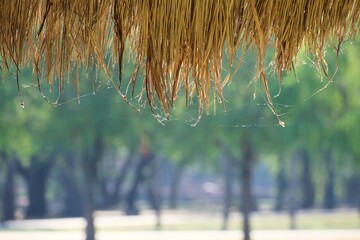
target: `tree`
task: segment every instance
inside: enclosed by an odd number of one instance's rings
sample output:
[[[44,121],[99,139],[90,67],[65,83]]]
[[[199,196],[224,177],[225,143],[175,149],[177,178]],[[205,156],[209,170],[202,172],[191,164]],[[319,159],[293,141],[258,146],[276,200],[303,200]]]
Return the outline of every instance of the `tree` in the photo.
[[[51,137],[45,140],[44,138],[35,138],[36,135],[45,136],[45,132],[50,112],[50,108],[35,105],[41,100],[22,88],[19,89],[19,95],[16,95],[14,90],[16,86],[4,85],[1,89],[1,95],[4,99],[3,103],[0,108],[8,113],[0,121],[0,127],[4,133],[0,142],[0,150],[4,155],[9,168],[7,184],[10,184],[6,188],[9,194],[13,190],[12,181],[15,172],[20,172],[25,179],[28,189],[30,204],[27,213],[27,217],[41,217],[46,215],[46,211],[45,188],[48,170],[47,166],[42,168],[50,162],[39,160],[39,157],[45,159],[48,153],[44,143],[46,141],[48,142]],[[19,76],[31,79],[31,72],[27,69]],[[14,200],[11,193],[5,202],[8,204],[14,204]],[[8,205],[9,211],[13,211],[11,205]],[[23,105],[23,97],[25,100],[25,105]],[[28,109],[27,104],[30,106]]]
[[[150,139],[148,135],[143,135],[140,140],[139,149],[139,159],[138,163],[136,167],[134,179],[131,186],[126,198],[126,213],[130,215],[136,215],[140,212],[135,205],[140,184],[142,184],[146,181],[150,181],[150,175],[152,171],[152,167],[155,157],[155,156],[151,149],[150,145]]]
[[[104,155],[106,155],[101,164],[99,176],[100,189],[101,195],[102,200],[101,205],[102,208],[107,209],[115,207],[119,202],[124,200],[125,196],[124,191],[126,181],[128,177],[133,170],[133,166],[134,156],[136,156],[135,152],[125,148],[120,150],[114,149],[109,151]]]
[[[71,150],[65,150],[65,148],[59,157],[55,167],[54,167],[58,172],[56,175],[58,179],[57,182],[61,183],[62,197],[64,206],[60,214],[61,216],[66,217],[79,217],[83,216],[83,211],[82,207],[83,199],[83,193],[81,190],[82,183],[81,164],[78,160],[77,152],[75,152],[75,149]]]
[[[27,185],[28,192],[29,204],[26,214],[27,218],[43,218],[47,216],[47,204],[46,197],[47,181],[53,161],[54,156],[50,155],[47,160],[39,160],[36,155],[31,158],[29,167],[24,167],[19,164],[18,166],[18,170],[25,181]]]
[[[1,194],[1,199],[0,203],[1,208],[0,213],[1,213],[0,218],[0,222],[2,222],[15,219],[15,202],[14,183],[14,179],[16,171],[16,164],[13,160],[6,157],[5,154],[0,154],[0,159],[2,163],[5,167],[5,171],[4,173],[5,177],[2,191],[0,192]]]
[[[312,207],[313,207],[315,199],[315,188],[312,175],[312,169],[313,169],[311,165],[312,162],[308,152],[304,149],[301,149],[299,153],[299,157],[301,162],[302,167],[301,176],[301,185],[302,197],[300,205],[303,208],[308,209]]]
[[[322,68],[314,62],[308,61],[308,65],[300,68],[296,73],[299,83],[294,80],[294,76],[290,75],[285,78],[282,93],[279,97],[278,101],[286,104],[289,108],[287,120],[288,124],[284,130],[289,132],[292,141],[293,148],[300,153],[300,159],[303,164],[302,178],[303,194],[303,201],[301,205],[304,207],[310,206],[314,204],[314,187],[324,187],[323,206],[334,207],[336,195],[334,187],[338,178],[335,169],[341,166],[340,162],[344,162],[347,156],[354,154],[357,150],[351,146],[355,140],[358,127],[350,122],[355,121],[358,117],[355,110],[359,107],[355,99],[350,97],[356,92],[359,87],[357,82],[350,82],[351,87],[345,87],[343,80],[344,78],[353,79],[350,75],[354,74],[357,68],[353,65],[353,59],[358,53],[354,48],[358,47],[358,40],[355,44],[345,46],[345,50],[353,49],[344,53],[340,54],[337,61],[337,53],[329,50],[328,59],[328,64]],[[315,186],[310,182],[318,182],[319,174],[315,175],[311,174],[313,167],[327,175],[324,186]],[[331,77],[337,68],[338,63],[338,69],[337,73],[330,83],[327,77]],[[323,81],[315,81],[319,76],[323,78]]]
[[[280,152],[277,157],[278,157],[277,170],[278,171],[276,175],[276,193],[274,205],[274,209],[277,211],[283,210],[285,203],[285,195],[287,188],[288,182],[286,174],[284,154]]]

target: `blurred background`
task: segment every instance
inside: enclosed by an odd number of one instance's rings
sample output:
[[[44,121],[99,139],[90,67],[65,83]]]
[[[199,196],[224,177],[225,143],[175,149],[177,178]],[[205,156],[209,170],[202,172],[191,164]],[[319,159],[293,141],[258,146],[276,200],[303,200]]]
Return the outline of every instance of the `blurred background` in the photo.
[[[131,104],[142,110],[140,114],[118,95],[104,73],[94,67],[79,73],[81,85],[80,94],[74,90],[70,79],[67,87],[54,85],[53,89],[42,89],[45,100],[38,91],[32,69],[24,69],[20,74],[20,95],[17,90],[15,76],[6,73],[1,76],[0,89],[0,235],[3,230],[32,230],[81,231],[86,226],[88,232],[94,220],[97,231],[191,230],[230,230],[333,229],[359,229],[360,193],[360,80],[360,40],[345,44],[337,59],[335,50],[328,48],[326,65],[321,62],[322,70],[304,51],[295,63],[295,71],[284,75],[282,85],[276,80],[277,76],[271,71],[270,52],[268,74],[274,109],[286,126],[282,127],[266,100],[261,84],[253,79],[256,72],[256,54],[249,52],[234,78],[224,89],[225,102],[212,102],[212,109],[199,111],[195,101],[187,103],[180,95],[169,119],[164,117],[159,109],[150,110],[139,100],[140,79],[136,84],[133,99],[130,85],[128,93]],[[123,79],[130,79],[135,66],[130,63],[124,66]],[[62,94],[57,93],[61,87],[66,88]],[[127,84],[121,86],[125,92]],[[227,69],[224,65],[224,77]]]

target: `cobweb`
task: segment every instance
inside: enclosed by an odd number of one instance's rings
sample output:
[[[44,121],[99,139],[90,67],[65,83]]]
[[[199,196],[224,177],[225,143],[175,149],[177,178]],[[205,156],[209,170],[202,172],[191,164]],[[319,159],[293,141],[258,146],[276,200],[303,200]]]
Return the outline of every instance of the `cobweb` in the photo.
[[[108,117],[118,119],[140,118],[147,119],[149,116],[162,125],[172,122],[189,125],[195,127],[202,121],[210,122],[211,126],[227,128],[255,128],[276,127],[283,126],[282,121],[286,122],[289,114],[297,109],[297,105],[302,102],[309,101],[322,91],[326,89],[332,81],[337,69],[337,65],[331,76],[328,72],[328,67],[325,63],[317,64],[311,59],[307,58],[299,63],[311,69],[316,77],[322,82],[324,77],[328,80],[323,82],[322,86],[316,89],[307,97],[296,103],[289,103],[283,100],[279,100],[277,96],[283,94],[280,87],[272,93],[273,100],[272,104],[276,112],[272,112],[272,108],[267,101],[265,96],[260,95],[256,99],[248,98],[237,103],[230,98],[226,103],[224,109],[218,107],[216,111],[207,111],[204,109],[199,109],[197,103],[191,103],[185,107],[185,100],[181,98],[178,99],[178,103],[169,115],[165,115],[161,109],[154,107],[150,109],[140,90],[134,94],[129,93],[130,86],[130,82],[117,89],[107,78],[104,74],[99,74],[100,71],[95,64],[89,72],[83,73],[86,77],[91,76],[92,80],[82,80],[82,85],[87,85],[86,89],[81,89],[80,94],[70,86],[65,86],[66,90],[64,94],[58,91],[54,85],[51,90],[48,86],[39,91],[41,95],[48,103],[58,107],[78,103],[90,105],[94,105],[94,108],[107,103],[101,103],[97,95],[110,95],[109,100],[119,104],[118,110],[103,118]],[[38,88],[37,82],[33,81],[29,84],[23,84],[21,88],[26,88],[32,91]],[[294,70],[293,73],[292,81],[302,85],[300,78]],[[24,107],[24,98],[18,86],[21,107]],[[255,86],[254,96],[258,87],[257,81],[252,80],[249,82]],[[226,87],[240,87],[233,81],[232,85]],[[125,108],[133,108],[133,113],[123,109]],[[247,91],[252,95],[252,89],[248,86]],[[18,72],[12,76],[16,76],[17,82],[19,77]],[[222,105],[217,102],[213,103],[209,105]],[[268,69],[271,75],[271,62]],[[250,68],[248,67],[244,61],[244,68]],[[112,95],[118,95],[116,100]],[[45,82],[44,77],[39,81]],[[70,84],[71,80],[69,78],[68,83]],[[130,80],[130,75],[126,77]]]
[[[203,122],[213,127],[230,128],[253,128],[280,127],[278,119],[274,116],[265,100],[261,101],[255,101],[251,99],[247,102],[238,105],[234,104],[230,104],[226,109],[220,109],[215,112],[206,113],[204,110],[200,110],[195,103],[185,107],[185,101],[180,99],[178,103],[169,116],[165,115],[161,109],[154,109],[151,111],[147,105],[139,104],[137,99],[128,100],[141,111],[134,110],[118,96],[113,97],[112,95],[117,95],[111,87],[103,89],[100,89],[99,92],[91,91],[84,93],[77,97],[74,93],[72,97],[64,98],[61,97],[57,99],[56,106],[61,107],[68,105],[79,105],[79,110],[81,110],[81,105],[85,105],[95,110],[105,104],[109,104],[109,101],[114,101],[110,104],[118,104],[119,106],[116,110],[103,116],[104,119],[110,119],[118,120],[127,119],[142,119],[145,121],[153,121],[161,125],[174,124],[184,124],[194,127]],[[288,115],[296,106],[274,102],[277,111],[282,120],[286,121]],[[97,95],[109,95],[108,99],[103,97],[100,99]]]

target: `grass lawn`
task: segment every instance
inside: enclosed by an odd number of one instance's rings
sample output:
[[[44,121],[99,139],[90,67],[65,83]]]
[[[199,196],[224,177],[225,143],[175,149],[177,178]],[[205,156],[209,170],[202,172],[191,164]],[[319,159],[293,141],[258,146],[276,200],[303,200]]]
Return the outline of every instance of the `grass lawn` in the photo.
[[[311,210],[298,212],[296,219],[297,229],[306,230],[313,230],[360,229],[360,218],[359,213],[355,210],[336,210],[328,212]],[[161,230],[195,231],[196,230],[204,231],[215,230],[220,230],[222,223],[221,215],[217,213],[196,212],[182,211],[164,211],[161,217]],[[136,216],[125,216],[116,211],[110,212],[97,212],[95,224],[98,230],[103,231],[141,231],[154,230],[156,219],[154,215],[151,211],[145,211],[142,215]],[[81,218],[71,218],[67,219],[56,219],[28,220],[8,222],[3,230],[13,231],[24,230],[41,230],[50,231],[54,230],[61,231],[75,231],[82,230],[85,225],[85,221]],[[290,223],[287,213],[262,212],[252,213],[251,222],[253,230],[288,230]],[[233,212],[230,216],[228,230],[240,230],[242,225],[241,214]]]
[[[162,231],[154,231],[155,227],[155,217],[153,213],[148,211],[139,216],[123,216],[117,211],[111,212],[96,212],[97,240],[111,240],[115,239],[134,240],[146,240],[150,239],[159,240],[220,240],[238,240],[242,239],[241,223],[241,217],[239,213],[232,213],[229,223],[229,227],[230,231],[219,231],[221,224],[221,215],[213,213],[178,211],[164,211],[162,218]],[[301,230],[293,231],[289,231],[289,219],[286,213],[276,213],[270,212],[254,213],[251,220],[252,224],[252,240],[259,240],[356,240],[360,239],[359,215],[357,211],[351,211],[338,210],[330,212],[315,211],[301,212],[297,215],[297,227]],[[29,220],[9,222],[0,231],[0,239],[13,240],[64,240],[78,240],[85,239],[84,233],[85,221],[81,218],[70,218],[68,219],[55,219]]]
[[[350,211],[336,210],[331,212],[317,211],[307,211],[297,212],[296,221],[297,229],[308,230],[313,230],[356,229],[360,229],[360,217],[357,211]],[[222,225],[222,219],[220,214],[212,214],[201,212],[167,212],[165,211],[162,216],[161,221],[162,223],[161,230],[219,230]],[[264,213],[253,213],[251,219],[252,229],[257,230],[288,230],[290,225],[289,216],[285,213],[262,212]],[[152,230],[156,227],[154,226],[155,218],[149,212],[144,216],[148,216],[148,218],[135,220],[138,224],[131,224],[131,222],[111,226],[106,224],[106,222],[102,222],[100,217],[97,225],[98,229],[125,230]],[[231,230],[237,230],[241,229],[242,221],[240,213],[232,213],[229,220],[228,229]]]

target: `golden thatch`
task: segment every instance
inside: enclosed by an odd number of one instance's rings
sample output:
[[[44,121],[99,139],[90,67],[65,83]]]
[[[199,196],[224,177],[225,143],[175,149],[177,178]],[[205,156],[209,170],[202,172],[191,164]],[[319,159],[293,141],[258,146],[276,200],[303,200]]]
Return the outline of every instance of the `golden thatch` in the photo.
[[[294,0],[290,1],[278,0],[9,0],[0,0],[0,59],[3,71],[13,65],[19,70],[24,64],[31,63],[37,76],[44,76],[50,85],[57,79],[62,90],[64,77],[71,71],[81,66],[88,66],[94,63],[104,69],[111,79],[108,64],[105,58],[111,49],[112,62],[120,65],[120,76],[124,53],[127,42],[134,52],[135,76],[141,68],[143,75],[143,85],[151,106],[159,102],[165,113],[169,112],[179,89],[183,85],[187,99],[195,95],[198,99],[199,106],[209,107],[211,88],[216,97],[222,98],[222,88],[232,75],[221,77],[222,62],[224,49],[231,63],[242,61],[234,59],[235,52],[239,50],[257,49],[259,78],[263,83],[271,106],[270,96],[267,90],[267,83],[263,61],[268,47],[274,47],[275,51],[273,65],[280,77],[281,72],[291,70],[295,58],[303,44],[317,58],[319,63],[323,62],[323,51],[329,39],[339,45],[345,40],[356,35],[359,30],[360,0]],[[80,85],[75,78],[75,86]],[[42,81],[38,80],[39,90]]]

